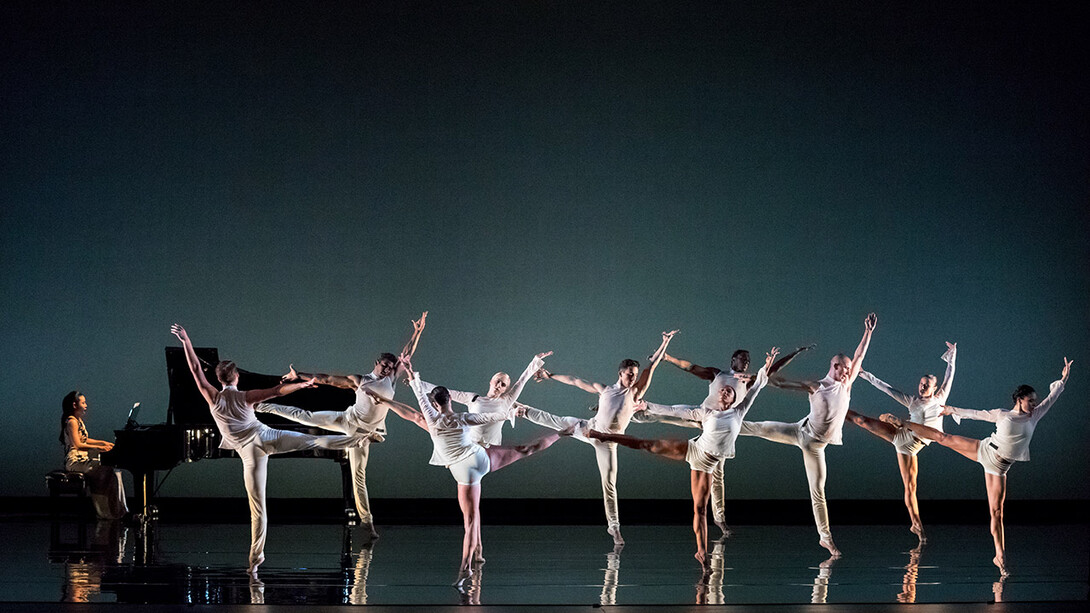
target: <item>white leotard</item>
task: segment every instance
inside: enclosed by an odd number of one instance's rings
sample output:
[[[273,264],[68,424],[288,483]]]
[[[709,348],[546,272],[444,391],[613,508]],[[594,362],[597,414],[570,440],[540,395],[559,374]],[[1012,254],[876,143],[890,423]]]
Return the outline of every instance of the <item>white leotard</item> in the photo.
[[[474,414],[458,412],[443,414],[434,407],[422,385],[418,373],[414,373],[410,383],[427,424],[434,448],[430,461],[431,465],[449,466],[477,453],[481,447],[472,439],[470,426],[501,422],[514,416],[514,409],[496,413]]]
[[[997,455],[1008,460],[1017,461],[1030,461],[1029,447],[1036,425],[1055,402],[1065,387],[1063,380],[1057,380],[1050,385],[1050,394],[1034,408],[1032,415],[1002,408],[990,410],[955,409],[953,416],[958,423],[962,418],[994,422],[996,426],[996,432],[982,441],[981,445],[992,444]]]

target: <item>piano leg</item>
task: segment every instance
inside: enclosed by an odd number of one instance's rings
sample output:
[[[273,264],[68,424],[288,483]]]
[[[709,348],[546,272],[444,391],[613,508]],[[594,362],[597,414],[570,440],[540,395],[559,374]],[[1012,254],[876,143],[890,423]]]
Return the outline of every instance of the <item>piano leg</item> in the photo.
[[[337,460],[341,468],[342,484],[342,496],[343,500],[345,521],[346,525],[353,526],[358,524],[359,518],[355,505],[353,477],[352,475],[349,461],[347,457],[343,457]]]
[[[154,471],[140,471],[133,473],[135,485],[137,489],[139,498],[139,515],[142,522],[153,520],[158,518],[158,508],[150,504],[149,492],[149,488],[154,486]]]

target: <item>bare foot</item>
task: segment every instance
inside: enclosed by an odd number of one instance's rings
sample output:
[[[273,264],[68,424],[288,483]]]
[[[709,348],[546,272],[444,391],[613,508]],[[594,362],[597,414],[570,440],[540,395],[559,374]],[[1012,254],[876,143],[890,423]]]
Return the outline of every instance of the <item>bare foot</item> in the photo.
[[[902,420],[891,414],[887,413],[881,415],[879,419],[883,422],[893,425],[899,428],[903,427],[903,423]]]
[[[732,530],[725,523],[725,521],[716,520],[715,524],[722,532],[723,538],[730,538],[733,534]]]
[[[613,537],[615,545],[620,545],[624,546],[625,542],[621,535],[619,526],[611,526],[607,528],[607,532]]]
[[[265,556],[261,553],[257,558],[251,560],[247,570],[248,574],[255,578],[257,577],[257,572],[258,568],[265,560]]]
[[[835,558],[839,558],[842,554],[840,551],[831,540],[823,540],[819,541],[819,544],[830,552],[831,556]]]
[[[913,525],[910,527],[910,531],[918,536],[920,543],[925,543],[927,540],[925,533],[921,525]]]
[[[993,558],[993,564],[1000,570],[1001,576],[1006,577],[1010,575],[1010,573],[1006,567],[1005,560],[1002,560],[997,556]]]

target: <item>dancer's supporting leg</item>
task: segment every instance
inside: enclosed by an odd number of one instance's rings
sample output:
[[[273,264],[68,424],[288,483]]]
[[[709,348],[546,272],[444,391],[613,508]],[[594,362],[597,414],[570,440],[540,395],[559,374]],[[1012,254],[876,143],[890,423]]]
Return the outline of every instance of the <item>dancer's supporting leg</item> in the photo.
[[[710,497],[713,514],[714,523],[721,529],[723,537],[728,537],[732,536],[732,531],[726,523],[725,510],[725,482],[724,469],[725,461],[720,461],[712,475],[710,493]]]
[[[898,448],[896,455],[899,469],[904,487],[904,500],[910,519],[910,530],[922,541],[926,541],[919,512],[917,493],[918,463],[916,454],[905,454]],[[890,443],[896,445],[896,436],[901,429],[891,424],[848,410],[846,420]]]
[[[707,557],[707,508],[710,496],[712,474],[707,472],[691,470],[691,492],[693,500],[693,529],[697,547],[697,551],[694,556],[702,565]],[[605,441],[648,452],[673,460],[686,461],[689,444],[688,440],[662,439],[641,439],[626,435],[590,431],[589,436],[600,441]]]
[[[757,422],[744,421],[740,434],[746,436],[755,436],[774,442],[796,446],[801,450],[805,468],[816,528],[820,539],[818,543],[836,557],[841,555],[832,538],[825,495],[826,465],[824,452],[826,444],[806,434],[801,428],[801,422],[791,423],[767,421]]]

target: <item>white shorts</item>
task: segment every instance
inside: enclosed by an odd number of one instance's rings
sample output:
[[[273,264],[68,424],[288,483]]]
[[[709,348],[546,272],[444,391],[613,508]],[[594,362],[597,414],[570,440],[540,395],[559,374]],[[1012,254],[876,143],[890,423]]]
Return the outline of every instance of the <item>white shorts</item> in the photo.
[[[711,455],[706,452],[699,449],[695,444],[696,438],[688,440],[686,455],[686,460],[692,470],[700,472],[713,473],[720,464],[721,459]]]
[[[990,437],[981,441],[978,450],[978,455],[977,459],[986,473],[1001,476],[1005,475],[1013,464],[1013,461],[998,455],[996,447]]]
[[[927,445],[921,440],[910,430],[902,425],[895,434],[892,443],[898,453],[904,455],[915,455]]]
[[[490,471],[490,460],[486,451],[481,446],[476,446],[476,450],[473,454],[447,467],[457,482],[462,485],[475,485],[479,483],[484,475]]]

